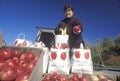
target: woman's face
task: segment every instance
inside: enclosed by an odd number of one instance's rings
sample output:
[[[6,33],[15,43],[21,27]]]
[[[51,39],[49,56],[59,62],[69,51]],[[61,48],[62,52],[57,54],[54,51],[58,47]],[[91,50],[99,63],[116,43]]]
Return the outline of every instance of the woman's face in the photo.
[[[71,10],[66,10],[65,13],[65,17],[67,18],[71,18],[73,15],[73,11]]]

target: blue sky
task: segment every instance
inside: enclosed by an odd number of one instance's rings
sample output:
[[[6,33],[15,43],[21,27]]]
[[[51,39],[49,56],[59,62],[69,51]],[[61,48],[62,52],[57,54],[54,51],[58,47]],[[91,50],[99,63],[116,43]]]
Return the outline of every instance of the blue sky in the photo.
[[[65,17],[64,16],[63,8],[65,4],[72,4],[74,8],[74,14],[75,16],[80,18],[83,24],[84,29],[83,34],[83,38],[91,44],[94,44],[94,40],[96,39],[100,39],[102,40],[107,37],[111,37],[113,38],[120,34],[120,0],[0,0],[0,29],[2,32],[2,36],[5,41],[6,41],[7,45],[13,45],[14,41],[18,36],[19,33],[23,33],[25,34],[25,38],[26,40],[30,40],[35,43],[35,39],[38,31],[36,28],[36,26],[49,27],[56,27],[60,20],[61,20]]]

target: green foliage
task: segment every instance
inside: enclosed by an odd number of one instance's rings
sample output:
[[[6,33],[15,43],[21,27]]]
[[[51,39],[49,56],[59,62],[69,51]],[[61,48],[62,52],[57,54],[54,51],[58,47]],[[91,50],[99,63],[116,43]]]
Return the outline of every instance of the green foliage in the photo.
[[[120,62],[114,63],[115,62],[118,60],[119,62],[119,59],[115,57],[120,57],[120,35],[119,35],[115,38],[107,37],[102,41],[99,39],[100,40],[96,39],[95,41],[96,45],[91,47],[92,56],[93,62],[94,64],[99,63],[100,59],[100,56],[104,64],[109,64],[107,65],[115,66],[120,65]],[[114,59],[113,57],[114,55]]]

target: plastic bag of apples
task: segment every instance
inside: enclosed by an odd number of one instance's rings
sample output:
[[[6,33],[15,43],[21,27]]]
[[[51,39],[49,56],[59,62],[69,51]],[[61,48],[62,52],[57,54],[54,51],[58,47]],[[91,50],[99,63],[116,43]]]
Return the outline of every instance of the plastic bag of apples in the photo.
[[[81,44],[80,48],[76,49],[72,49],[72,53],[71,62],[71,72],[74,73],[82,73],[89,74],[93,74],[93,65],[91,56],[91,52],[90,49],[85,49],[83,48],[83,44]]]
[[[49,62],[48,69],[48,73],[52,73],[57,72],[61,74],[69,74],[70,66],[69,53],[69,49],[68,48],[66,49],[60,49],[54,48],[56,49],[52,48],[49,53]]]

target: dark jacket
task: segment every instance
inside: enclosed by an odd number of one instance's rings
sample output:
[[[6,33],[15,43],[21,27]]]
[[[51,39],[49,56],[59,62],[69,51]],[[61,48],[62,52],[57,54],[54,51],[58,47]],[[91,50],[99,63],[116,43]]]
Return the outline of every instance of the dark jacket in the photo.
[[[83,43],[84,46],[84,41],[82,35],[83,27],[81,22],[79,18],[73,17],[68,19],[65,18],[64,20],[60,21],[60,22],[56,28],[55,28],[54,32],[57,36],[57,34],[61,34],[61,32],[59,30],[60,28],[65,29],[63,28],[67,27],[67,33],[69,36],[69,47],[72,48],[79,48],[81,42],[82,43]],[[80,25],[81,31],[81,33],[77,34],[77,35],[73,33],[73,27],[76,25]]]

